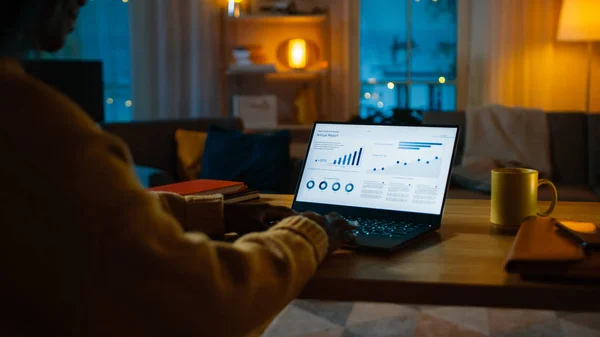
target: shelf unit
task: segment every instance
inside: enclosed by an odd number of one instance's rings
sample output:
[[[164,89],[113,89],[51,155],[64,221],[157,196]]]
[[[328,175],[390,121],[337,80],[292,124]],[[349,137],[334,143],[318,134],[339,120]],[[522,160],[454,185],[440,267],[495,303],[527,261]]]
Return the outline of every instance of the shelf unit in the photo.
[[[296,124],[296,107],[294,103],[296,93],[303,88],[310,87],[315,90],[315,99],[317,107],[317,115],[319,120],[328,120],[330,115],[329,109],[330,83],[330,72],[328,68],[330,61],[330,23],[328,14],[310,15],[270,15],[266,14],[244,15],[237,17],[230,17],[224,14],[222,17],[223,75],[222,102],[222,111],[224,115],[232,115],[232,101],[234,95],[253,95],[272,94],[278,96],[278,104],[279,124],[290,129]],[[277,49],[286,41],[293,38],[302,38],[317,45],[320,53],[318,66],[299,71],[292,70],[278,60]],[[229,69],[233,48],[239,45],[260,45],[265,57],[265,63],[271,63],[275,65],[275,71],[245,70]],[[303,130],[310,129],[306,126],[299,125]]]

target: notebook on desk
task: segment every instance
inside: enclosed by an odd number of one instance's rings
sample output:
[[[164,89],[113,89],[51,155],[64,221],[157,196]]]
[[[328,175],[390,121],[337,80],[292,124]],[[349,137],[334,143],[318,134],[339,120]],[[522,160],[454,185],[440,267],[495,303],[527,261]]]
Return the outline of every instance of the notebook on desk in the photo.
[[[440,227],[459,130],[457,126],[419,126],[363,125],[343,123],[319,122],[314,125],[292,208],[297,211],[313,211],[323,214],[337,212],[360,226],[355,232],[356,239],[351,248],[368,248],[392,250],[436,230]]]
[[[529,276],[551,276],[571,278],[600,279],[600,252],[594,251],[586,254],[584,248],[561,230],[555,226],[557,220],[553,218],[537,217],[529,217],[522,224],[505,262],[505,270],[510,273],[514,273]]]

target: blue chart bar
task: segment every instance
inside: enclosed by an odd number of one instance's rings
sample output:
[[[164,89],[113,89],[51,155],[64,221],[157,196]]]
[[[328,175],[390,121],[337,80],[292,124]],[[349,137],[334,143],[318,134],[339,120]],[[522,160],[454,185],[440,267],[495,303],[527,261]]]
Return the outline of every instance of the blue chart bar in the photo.
[[[360,165],[360,161],[362,153],[362,148],[360,148],[356,164],[358,166]]]
[[[424,146],[429,146],[427,147],[436,146],[441,146],[444,144],[440,143],[424,142],[400,142],[401,145],[405,145]]]
[[[361,157],[363,148],[359,148],[358,150],[350,152],[350,153],[343,155],[343,157],[339,157],[339,159],[333,160],[333,165],[355,166],[359,166],[360,164]]]
[[[423,148],[430,148],[434,146],[440,146],[444,145],[442,143],[424,142],[405,142],[401,141],[400,143],[399,141],[398,147],[399,149],[412,150],[419,150]]]

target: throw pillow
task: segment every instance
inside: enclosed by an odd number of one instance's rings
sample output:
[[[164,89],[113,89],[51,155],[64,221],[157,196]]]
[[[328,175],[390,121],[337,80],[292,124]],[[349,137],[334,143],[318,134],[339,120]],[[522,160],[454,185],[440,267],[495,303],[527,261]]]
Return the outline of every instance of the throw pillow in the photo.
[[[134,168],[137,177],[140,182],[144,188],[149,188],[164,185],[175,183],[175,181],[170,174],[163,170],[145,166],[135,165]]]
[[[202,168],[202,159],[204,152],[205,145],[207,140],[208,133],[204,132],[194,131],[179,129],[175,131],[175,138],[177,145],[178,171],[179,179],[182,181],[187,181],[196,179]]]
[[[213,126],[209,131],[206,143],[202,165],[202,170],[199,177],[205,179],[217,179],[239,181],[246,183],[250,188],[264,192],[268,191],[275,192],[280,191],[285,188],[290,164],[289,146],[291,137],[289,131],[283,131],[272,133],[248,134],[238,131],[226,131]]]

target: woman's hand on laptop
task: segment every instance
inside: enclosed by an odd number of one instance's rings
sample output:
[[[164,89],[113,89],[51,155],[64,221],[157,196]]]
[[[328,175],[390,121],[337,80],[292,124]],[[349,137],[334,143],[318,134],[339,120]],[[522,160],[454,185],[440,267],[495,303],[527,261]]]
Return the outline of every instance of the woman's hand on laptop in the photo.
[[[329,245],[328,254],[331,254],[340,248],[345,244],[353,243],[354,237],[351,231],[356,229],[357,226],[348,222],[338,213],[330,213],[324,216],[313,212],[303,212],[301,215],[312,220],[321,226],[327,233],[329,241]]]
[[[245,234],[253,232],[263,231],[268,229],[274,224],[288,217],[297,215],[296,212],[286,207],[278,206],[274,206],[264,203],[234,203],[232,204],[225,204],[224,209],[224,223],[226,232],[234,232],[240,234]]]

